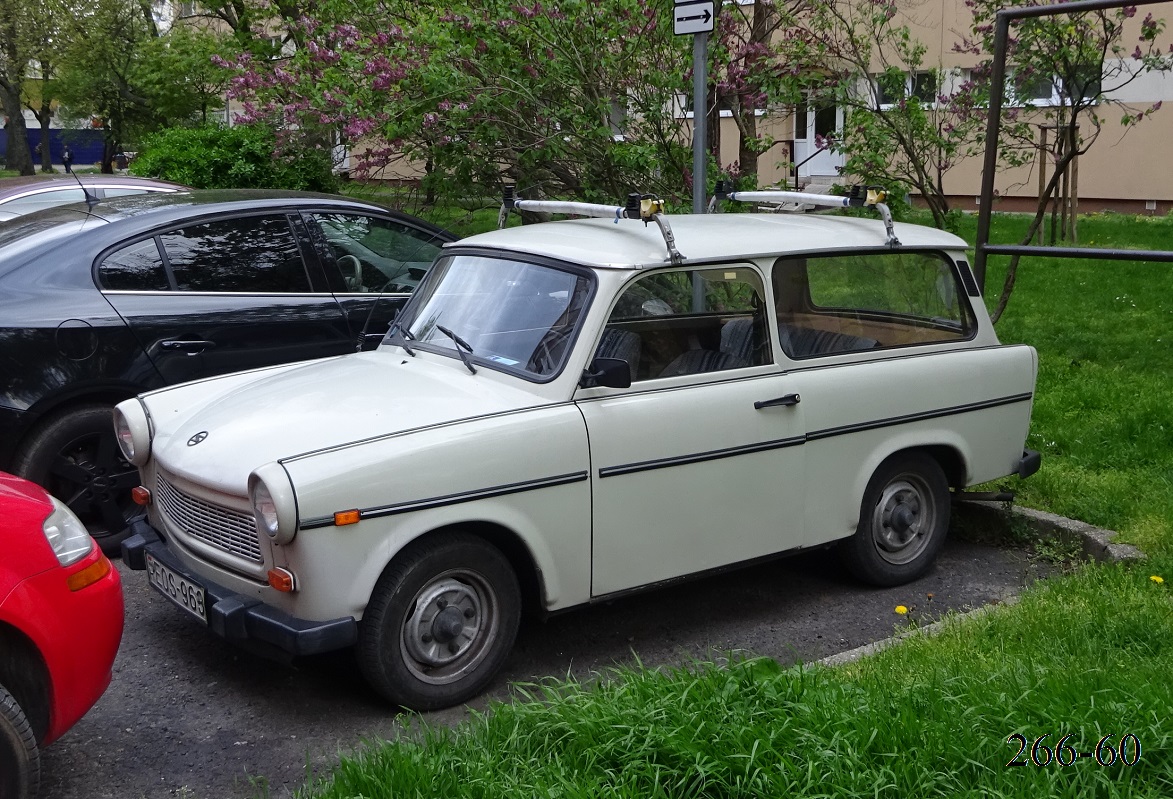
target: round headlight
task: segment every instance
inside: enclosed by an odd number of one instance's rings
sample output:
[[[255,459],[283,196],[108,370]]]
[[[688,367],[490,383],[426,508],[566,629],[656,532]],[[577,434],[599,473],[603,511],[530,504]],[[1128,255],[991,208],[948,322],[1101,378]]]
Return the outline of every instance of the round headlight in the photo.
[[[286,544],[293,540],[298,528],[298,518],[296,497],[289,476],[281,464],[274,462],[258,468],[249,477],[249,495],[258,532],[266,536],[275,544]]]
[[[252,489],[251,499],[258,530],[271,538],[276,538],[279,531],[279,522],[275,503],[269,491],[263,482],[257,480]]]
[[[140,467],[145,465],[150,455],[151,435],[150,422],[145,408],[141,401],[135,398],[119,403],[114,409],[113,422],[116,439],[124,457],[132,464]]]
[[[70,509],[54,497],[50,497],[54,509],[43,523],[43,531],[59,561],[62,566],[68,566],[84,558],[93,548],[94,542],[83,524]]]
[[[124,457],[129,461],[133,461],[135,452],[133,433],[128,423],[124,414],[116,408],[114,411],[113,417],[116,439]]]

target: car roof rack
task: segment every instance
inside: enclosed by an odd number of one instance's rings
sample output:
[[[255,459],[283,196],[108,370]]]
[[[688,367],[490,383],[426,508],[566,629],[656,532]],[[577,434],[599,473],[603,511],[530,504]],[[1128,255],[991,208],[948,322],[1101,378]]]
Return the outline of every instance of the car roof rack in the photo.
[[[714,195],[709,204],[708,209],[710,213],[719,212],[720,207],[718,201],[724,199],[740,202],[775,204],[795,203],[833,208],[860,207],[874,207],[880,215],[885,225],[888,246],[899,246],[900,242],[894,233],[894,224],[890,210],[885,203],[887,193],[882,187],[856,185],[851,187],[847,195],[827,195],[781,190],[739,191],[726,192],[723,181],[717,181]]]
[[[641,219],[646,225],[652,222],[656,223],[664,239],[670,262],[675,265],[683,263],[685,257],[676,249],[674,236],[665,215],[663,200],[653,195],[634,193],[628,194],[626,206],[616,206],[570,201],[520,199],[515,196],[514,185],[505,185],[503,199],[498,221],[500,229],[506,226],[510,210],[573,215],[598,218],[610,218],[617,223],[621,219]]]

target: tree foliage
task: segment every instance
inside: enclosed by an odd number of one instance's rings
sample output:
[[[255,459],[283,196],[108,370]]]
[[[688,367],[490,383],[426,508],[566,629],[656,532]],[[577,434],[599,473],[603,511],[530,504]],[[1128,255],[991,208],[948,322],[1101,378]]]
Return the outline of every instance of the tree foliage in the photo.
[[[881,184],[894,191],[910,188],[924,200],[938,228],[947,226],[951,210],[943,178],[961,159],[975,153],[984,123],[981,94],[985,87],[957,80],[956,75],[926,61],[927,48],[903,21],[895,0],[867,0],[858,3],[839,0],[808,0],[792,17],[782,52],[790,67],[788,100],[792,103],[844,109],[844,125],[836,137],[815,144],[844,154],[844,173],[866,182]],[[909,85],[914,76],[920,76],[921,86]]]
[[[337,184],[328,150],[321,148],[276,153],[276,135],[270,127],[258,125],[241,125],[230,127],[210,125],[197,128],[174,128],[148,135],[143,140],[139,154],[130,167],[134,174],[164,179],[196,188],[265,188],[335,192]]]
[[[22,0],[0,0],[0,104],[6,121],[5,126],[8,135],[5,159],[6,168],[30,176],[34,171],[31,154],[27,142],[27,130],[24,119],[21,95],[36,37],[35,3],[27,3]]]
[[[337,129],[346,141],[376,145],[360,154],[354,173],[372,176],[404,159],[425,166],[424,187],[432,194],[497,193],[502,182],[516,183],[524,196],[557,195],[613,199],[634,190],[673,194],[686,190],[688,155],[679,118],[670,111],[683,86],[684,44],[672,36],[666,15],[638,0],[566,0],[548,8],[538,0],[529,5],[499,0],[455,0],[440,13],[403,0],[327,0],[314,6],[314,17],[304,19],[300,36],[305,45],[282,62],[262,61],[247,53],[231,64],[238,70],[233,92],[247,103],[246,119],[279,123],[287,130]]]

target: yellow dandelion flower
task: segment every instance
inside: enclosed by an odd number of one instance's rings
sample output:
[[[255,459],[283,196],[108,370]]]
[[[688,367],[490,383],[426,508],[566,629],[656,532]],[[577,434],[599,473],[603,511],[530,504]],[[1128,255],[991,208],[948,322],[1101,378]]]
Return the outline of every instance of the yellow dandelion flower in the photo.
[[[1161,576],[1155,575],[1150,576],[1150,580],[1155,583],[1160,584],[1164,583],[1164,580]]]
[[[902,615],[906,615],[908,612],[908,608],[903,605],[899,605],[894,608],[896,614]]]

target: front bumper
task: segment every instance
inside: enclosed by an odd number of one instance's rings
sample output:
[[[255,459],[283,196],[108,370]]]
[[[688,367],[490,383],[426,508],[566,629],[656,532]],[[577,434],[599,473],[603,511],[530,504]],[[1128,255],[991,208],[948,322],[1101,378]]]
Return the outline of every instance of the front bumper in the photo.
[[[171,551],[155,530],[146,520],[139,520],[131,524],[131,536],[122,543],[122,559],[128,567],[135,570],[146,570],[145,555],[148,551],[153,558],[191,582],[203,587],[206,599],[208,626],[214,634],[228,641],[268,654],[282,653],[294,656],[312,655],[353,646],[358,641],[358,627],[354,618],[346,617],[322,621],[313,621],[296,618],[255,598],[242,596],[191,572]]]

